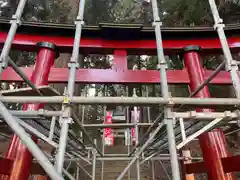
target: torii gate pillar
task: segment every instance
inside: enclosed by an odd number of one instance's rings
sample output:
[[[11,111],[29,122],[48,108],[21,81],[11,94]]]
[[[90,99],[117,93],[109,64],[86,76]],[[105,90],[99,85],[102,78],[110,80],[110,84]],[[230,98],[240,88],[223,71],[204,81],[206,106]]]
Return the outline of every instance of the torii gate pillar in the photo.
[[[233,173],[224,173],[221,158],[229,156],[230,152],[228,150],[226,140],[224,135],[222,131],[219,129],[211,132],[207,132],[202,134],[199,138],[200,146],[202,150],[203,154],[204,164],[207,170],[208,178],[210,180],[235,180],[236,178]],[[188,72],[190,80],[189,88],[190,92],[194,92],[204,81],[204,69],[201,64],[199,52],[201,48],[198,46],[188,46],[184,48],[185,53],[184,54],[184,65]],[[210,97],[210,94],[207,85],[194,97],[206,98]],[[207,112],[208,111],[214,111],[210,109],[197,109],[197,111]]]
[[[6,158],[14,160],[13,166],[11,172],[9,176],[9,180],[24,180],[29,179],[31,165],[32,163],[32,154],[30,153],[25,145],[21,143],[20,138],[18,138],[15,134],[13,137],[7,153]],[[51,67],[54,63],[54,60],[57,58],[58,54],[56,50],[56,46],[54,44],[46,42],[41,42],[36,45],[37,47],[37,54],[36,61],[33,72],[31,78],[32,83],[38,86],[44,85],[48,85],[48,79]],[[44,104],[24,104],[22,108],[24,110],[36,110],[40,109],[44,107]],[[36,143],[37,141],[37,137],[33,136],[32,138]]]

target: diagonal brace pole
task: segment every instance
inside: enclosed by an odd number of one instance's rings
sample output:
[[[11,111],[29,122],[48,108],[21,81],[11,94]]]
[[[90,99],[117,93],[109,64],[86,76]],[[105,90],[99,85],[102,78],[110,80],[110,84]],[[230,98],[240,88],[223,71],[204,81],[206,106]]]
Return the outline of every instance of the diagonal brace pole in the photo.
[[[196,132],[185,139],[184,141],[177,145],[177,149],[180,149],[189,143],[194,139],[201,135],[203,133],[214,127],[215,125],[221,121],[222,121],[227,118],[228,119],[232,118],[230,117],[232,116],[227,116],[228,112],[226,112],[226,117],[224,118],[217,118],[215,119],[211,122]]]
[[[51,179],[56,180],[64,180],[62,176],[58,173],[57,173],[55,169],[48,159],[35,143],[33,141],[20,125],[16,122],[14,117],[9,113],[7,109],[1,101],[0,104],[0,112],[4,118],[6,122],[11,128],[19,137],[23,143],[27,146],[29,150],[37,160],[42,167],[45,171],[50,177]]]
[[[129,169],[135,162],[141,154],[148,146],[149,144],[160,130],[163,126],[165,124],[161,123],[150,136],[149,138],[143,145],[139,150],[140,151],[137,151],[135,156],[130,162],[127,166],[122,172],[117,179],[117,180],[121,180],[127,172]]]

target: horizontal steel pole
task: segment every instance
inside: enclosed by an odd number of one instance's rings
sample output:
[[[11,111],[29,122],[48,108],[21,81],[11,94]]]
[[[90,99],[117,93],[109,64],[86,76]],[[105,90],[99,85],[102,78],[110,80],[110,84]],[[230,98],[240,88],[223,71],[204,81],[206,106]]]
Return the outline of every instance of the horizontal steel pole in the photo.
[[[206,125],[202,128],[188,137],[183,141],[179,144],[178,144],[176,148],[178,149],[178,150],[182,148],[189,143],[194,139],[196,138],[205,132],[211,129],[218,123],[224,119],[222,118],[216,118],[215,120]]]
[[[133,159],[135,157],[97,157],[97,160],[100,161],[129,161]],[[153,157],[147,159],[149,160],[170,160],[170,155],[169,157],[165,156],[156,156],[158,157]],[[202,160],[202,158],[200,157],[193,157],[190,159],[195,160]],[[183,157],[178,157],[179,160],[183,160],[185,158]],[[145,157],[144,159],[141,160],[144,161]]]
[[[50,176],[51,179],[56,180],[64,180],[60,174],[58,174],[52,164],[50,163],[48,159],[35,143],[33,141],[20,125],[16,122],[15,118],[11,115],[3,104],[4,103],[0,102],[0,112],[4,118],[6,123],[11,127],[13,131],[17,134],[24,144],[26,145],[29,150],[38,161],[38,162],[49,176]]]
[[[236,112],[225,111],[227,112],[202,112],[190,111],[188,112],[174,112],[174,117],[183,118],[185,120],[195,120],[193,119],[200,120],[212,120],[218,118],[223,118],[227,116],[232,120],[237,119],[239,119],[239,112],[235,111]],[[223,119],[228,121],[230,120],[228,119]]]
[[[60,111],[50,111],[42,109],[35,111],[26,110],[28,111],[9,110],[9,112],[14,116],[19,116],[24,117],[41,116],[51,117],[54,116],[59,116],[63,113]],[[1,114],[0,116],[1,118]]]
[[[135,126],[135,124],[129,123],[118,123],[116,124],[83,124],[83,127],[88,128],[114,128],[112,129],[117,128],[131,128]],[[152,125],[152,123],[138,123],[136,124],[140,127],[148,127]]]
[[[51,145],[56,148],[58,147],[58,144],[55,142],[51,140],[43,134],[41,133],[36,129],[32,127],[32,126],[25,122],[17,118],[15,118],[18,123],[28,131],[37,136],[38,137]]]
[[[130,105],[158,105],[160,104],[165,105],[169,105],[171,106],[183,104],[184,105],[191,105],[210,106],[219,105],[223,106],[223,105],[227,106],[240,105],[240,99],[234,98],[183,98],[185,97],[180,98],[176,97],[177,98],[170,98],[166,99],[159,97],[86,97],[76,96],[71,98],[70,97],[70,102],[73,103],[86,105],[95,104],[107,104]],[[55,104],[59,104],[63,102],[64,98],[64,96],[41,97],[37,96],[28,96],[24,97],[16,96],[1,96],[0,101],[8,103],[38,103]]]
[[[128,154],[104,154],[104,157],[128,157]]]
[[[129,161],[133,159],[135,157],[128,157],[124,156],[126,157],[97,157],[96,160],[99,161]],[[170,160],[170,156],[156,156],[154,157],[149,158],[147,157],[145,158],[140,160],[144,161],[144,159],[148,158],[148,160],[166,160],[166,161]],[[78,158],[66,158],[65,156],[65,162],[78,162],[82,159]],[[202,160],[202,158],[200,157],[191,157],[191,160]],[[183,160],[185,158],[183,157],[178,157],[179,160]],[[51,158],[53,159],[50,159],[51,162],[55,161],[55,159]],[[89,161],[92,159],[88,159]],[[35,160],[34,160],[35,162],[37,161]],[[86,158],[87,160],[87,157]]]

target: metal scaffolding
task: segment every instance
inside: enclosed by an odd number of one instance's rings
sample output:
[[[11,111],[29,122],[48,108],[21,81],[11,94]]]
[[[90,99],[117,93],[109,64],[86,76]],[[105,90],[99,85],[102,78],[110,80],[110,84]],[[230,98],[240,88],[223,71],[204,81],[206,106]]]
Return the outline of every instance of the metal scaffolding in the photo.
[[[137,97],[135,92],[133,97],[106,97],[92,97],[74,96],[74,89],[76,77],[76,72],[79,67],[78,61],[82,30],[84,23],[83,19],[85,3],[85,0],[80,0],[78,14],[75,23],[76,24],[73,48],[71,60],[68,64],[69,70],[69,75],[67,87],[63,96],[44,96],[44,93],[38,88],[39,84],[34,84],[14,62],[8,57],[10,49],[20,21],[26,0],[20,0],[17,10],[11,21],[11,27],[1,53],[0,60],[0,74],[9,64],[33,90],[37,92],[37,96],[0,96],[0,117],[20,139],[37,161],[50,179],[61,180],[66,176],[70,179],[79,179],[79,170],[83,171],[90,179],[95,180],[96,174],[97,162],[101,160],[101,178],[105,180],[104,173],[104,161],[128,161],[128,164],[117,178],[117,180],[121,180],[128,172],[128,180],[131,176],[130,169],[133,164],[136,163],[137,180],[141,180],[141,167],[145,162],[150,162],[152,167],[153,180],[155,176],[155,161],[158,161],[167,175],[168,179],[181,180],[180,162],[186,158],[178,154],[181,149],[204,133],[213,129],[220,124],[238,124],[240,113],[236,108],[240,103],[240,88],[237,63],[233,60],[224,31],[224,25],[219,16],[217,8],[214,0],[209,0],[210,5],[215,23],[214,27],[217,31],[222,48],[226,60],[205,80],[194,89],[188,98],[170,96],[167,79],[167,63],[165,59],[161,31],[161,22],[158,11],[157,0],[151,0],[154,21],[153,25],[155,33],[157,47],[158,67],[161,84],[162,97]],[[79,120],[72,108],[75,104],[89,105],[96,104],[105,105],[105,113],[106,111],[106,105],[112,104],[126,106],[126,123],[110,124],[89,124]],[[129,138],[131,128],[135,130],[136,144],[131,150],[127,139],[128,154],[121,155],[121,153],[108,155],[104,151],[104,144],[102,141],[102,152],[98,145],[88,133],[88,128],[97,128],[103,130],[104,128],[121,129],[126,130],[127,137]],[[200,97],[192,98],[202,91],[220,71],[225,64],[226,70],[230,72],[232,83],[236,94],[236,98],[216,98]],[[29,109],[25,111],[10,110],[5,107],[4,103],[45,104],[50,106],[53,110],[47,110],[43,108]],[[212,108],[222,106],[235,110],[227,110],[223,112],[214,112],[210,111],[202,112],[195,111],[181,112],[178,110],[184,106],[192,108]],[[30,138],[29,134],[34,136],[42,140],[52,146],[55,150],[55,154],[48,155],[40,149],[34,139]],[[150,122],[150,113],[149,106],[155,106],[162,105],[165,109],[154,121]],[[147,106],[148,117],[148,122],[143,123],[137,120],[138,106]],[[70,129],[72,124],[76,125],[87,139],[87,143]],[[67,162],[76,162],[76,172],[72,175],[65,167]],[[201,128],[190,134],[187,130],[199,122],[203,122],[206,124]],[[169,175],[161,160],[166,160],[171,162],[171,175]],[[133,105],[134,122],[129,120],[130,105]],[[33,123],[28,123],[29,118],[44,129],[44,131],[34,128]],[[92,166],[91,173],[80,163],[80,160]],[[55,47],[50,43],[44,43],[44,49],[52,49]],[[142,136],[139,132],[141,128],[148,128]],[[187,128],[185,128],[185,121],[194,122]],[[192,47],[186,51],[197,52],[196,47]],[[47,125],[42,122],[47,119],[51,119]],[[165,155],[161,153],[166,149],[169,154]],[[56,104],[61,104],[61,111],[57,108]]]

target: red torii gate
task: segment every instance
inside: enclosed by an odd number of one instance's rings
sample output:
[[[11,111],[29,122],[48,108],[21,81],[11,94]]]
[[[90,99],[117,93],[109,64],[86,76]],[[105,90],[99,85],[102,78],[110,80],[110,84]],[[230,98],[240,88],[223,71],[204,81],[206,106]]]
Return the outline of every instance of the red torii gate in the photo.
[[[82,53],[112,53],[114,56],[114,66],[110,69],[105,70],[95,69],[78,69],[76,81],[79,83],[120,83],[124,84],[131,83],[159,83],[160,80],[158,71],[150,70],[136,70],[132,71],[127,69],[127,54],[154,54],[156,47],[156,40],[143,38],[131,40],[119,40],[116,36],[111,39],[105,39],[98,37],[84,37],[81,41]],[[164,40],[163,43],[166,54],[179,52],[184,53],[184,60],[185,68],[182,70],[167,70],[168,82],[174,84],[189,84],[192,92],[205,80],[213,72],[204,70],[200,63],[200,59],[199,48],[189,48],[189,45],[195,45],[201,47],[201,54],[217,53],[221,51],[221,46],[218,39],[213,36],[200,39],[192,39],[178,40]],[[194,173],[207,172],[210,179],[218,180],[221,179],[235,179],[234,175],[226,173],[240,170],[236,164],[239,163],[240,156],[232,157],[228,152],[225,138],[223,134],[220,130],[204,133],[200,138],[200,142],[203,153],[204,162],[198,163],[194,163],[185,165],[187,173]],[[23,68],[23,70],[33,82],[39,85],[43,83],[63,83],[67,82],[68,72],[68,68],[51,68],[56,53],[50,49],[52,47],[44,47],[38,51],[38,54],[35,69],[31,68]],[[12,47],[21,50],[32,51],[36,49],[36,44],[44,39],[49,44],[54,44],[59,52],[70,52],[73,42],[73,38],[56,35],[49,35],[46,33],[37,33],[29,34],[29,32],[34,32],[38,27],[29,26],[25,25],[28,29],[28,35],[21,32],[15,36]],[[14,173],[18,175],[15,179],[24,179],[29,176],[30,170],[31,156],[24,146],[14,142],[20,142],[14,137],[11,145],[7,154],[12,154],[18,158],[8,159],[4,159],[0,161],[0,173],[9,175],[13,178]],[[11,68],[7,68],[2,74],[2,80],[6,82],[19,81],[23,81]],[[216,84],[232,84],[228,72],[222,71],[213,79],[211,83]],[[240,49],[240,37],[236,36],[227,38],[231,49],[236,52]],[[209,93],[206,87],[196,95],[200,97],[209,97]],[[4,43],[7,35],[5,32],[0,32],[0,47]],[[106,29],[111,31],[112,29],[116,30],[116,27],[107,27]],[[6,167],[12,168],[12,173],[7,169]],[[53,32],[50,28],[47,32]],[[42,68],[45,63],[46,67]],[[64,27],[60,30],[64,31]],[[34,80],[36,76],[38,80]],[[138,32],[141,30],[134,30]],[[48,78],[49,69],[50,73]]]

